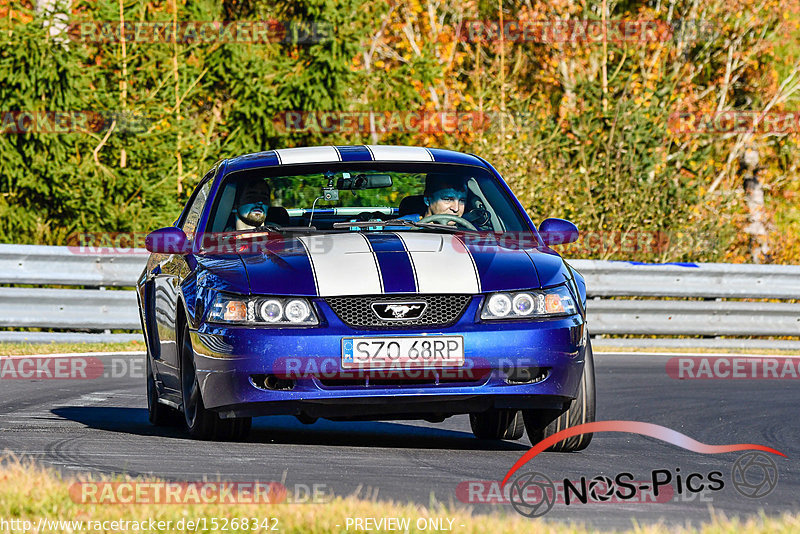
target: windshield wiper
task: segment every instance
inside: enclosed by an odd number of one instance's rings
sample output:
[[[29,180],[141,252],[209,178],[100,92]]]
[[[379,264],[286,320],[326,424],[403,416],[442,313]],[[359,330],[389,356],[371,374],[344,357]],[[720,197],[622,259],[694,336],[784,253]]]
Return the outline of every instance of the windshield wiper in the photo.
[[[413,222],[412,220],[412,225],[419,228],[425,229],[442,230],[446,230],[454,233],[463,232],[480,232],[478,231],[452,225],[447,225],[436,223],[427,223]]]
[[[368,228],[392,226],[401,226],[412,227],[431,230],[444,230],[452,233],[469,232],[475,232],[472,230],[451,225],[445,225],[434,223],[422,223],[406,219],[393,219],[384,221],[370,221],[344,222],[334,223],[332,227],[336,229],[343,228]]]
[[[268,227],[264,226],[264,227],[255,228],[241,231],[240,233],[246,235],[258,233],[266,233],[270,232],[283,233],[313,233],[319,231],[315,226],[288,226]]]
[[[341,229],[354,227],[361,228],[392,226],[413,226],[417,224],[412,221],[403,219],[393,219],[389,220],[368,221],[346,222],[340,222],[332,224],[334,229]]]

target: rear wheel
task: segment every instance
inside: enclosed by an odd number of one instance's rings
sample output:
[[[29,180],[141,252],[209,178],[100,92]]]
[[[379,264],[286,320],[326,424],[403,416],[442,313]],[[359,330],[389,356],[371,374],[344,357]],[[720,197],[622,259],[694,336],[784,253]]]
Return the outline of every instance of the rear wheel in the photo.
[[[588,340],[585,355],[585,364],[577,395],[565,412],[547,424],[542,424],[542,413],[534,410],[523,410],[523,416],[528,436],[533,445],[564,429],[595,421],[595,379],[592,348]],[[546,450],[557,452],[571,452],[583,450],[588,446],[592,439],[593,433],[588,433],[565,439],[551,446]]]
[[[252,418],[235,418],[223,419],[215,412],[205,409],[197,377],[194,356],[190,338],[188,324],[184,324],[179,342],[181,357],[181,389],[185,423],[189,434],[197,439],[219,441],[245,439],[250,432]]]
[[[524,430],[524,426],[523,419],[520,412],[515,410],[501,409],[492,409],[486,412],[470,414],[470,424],[475,437],[481,439],[504,440],[516,440],[522,437]]]

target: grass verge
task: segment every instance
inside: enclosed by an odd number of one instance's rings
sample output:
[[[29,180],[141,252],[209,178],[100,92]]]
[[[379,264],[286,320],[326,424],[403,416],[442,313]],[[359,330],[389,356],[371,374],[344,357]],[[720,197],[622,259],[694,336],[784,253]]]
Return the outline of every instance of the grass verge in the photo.
[[[181,521],[205,519],[208,527],[214,518],[220,523],[219,528],[198,529],[199,532],[255,532],[324,533],[347,532],[347,519],[409,518],[410,522],[409,532],[424,532],[416,527],[418,520],[427,518],[444,519],[444,525],[451,524],[451,532],[467,534],[488,532],[574,534],[593,531],[582,526],[531,520],[512,512],[473,516],[468,509],[434,505],[427,507],[359,499],[355,497],[338,497],[324,504],[201,504],[180,505],[168,504],[116,504],[112,505],[84,504],[70,496],[70,487],[75,481],[62,478],[59,474],[26,461],[21,461],[12,456],[5,456],[0,467],[0,526],[0,531],[21,532],[10,527],[13,521],[29,521],[36,532],[41,519],[49,521],[39,532],[122,532],[144,532],[195,532],[194,528],[175,528]],[[800,529],[800,515],[762,516],[744,521],[730,520],[717,515],[712,522],[697,529],[668,527],[660,524],[635,527],[627,531],[639,534],[656,534],[672,532],[712,534],[778,534],[796,532]],[[222,530],[223,519],[248,518],[269,519],[264,528],[232,529]],[[140,525],[113,525],[113,521],[139,521]],[[150,520],[165,523],[152,529]],[[370,532],[393,532],[377,527]],[[72,524],[53,524],[54,521],[68,521]],[[115,482],[135,479],[115,478]]]
[[[129,341],[131,342],[111,343],[34,343],[0,342],[0,356],[44,354],[78,353],[89,352],[112,352],[135,351],[145,351],[145,346],[143,341]]]

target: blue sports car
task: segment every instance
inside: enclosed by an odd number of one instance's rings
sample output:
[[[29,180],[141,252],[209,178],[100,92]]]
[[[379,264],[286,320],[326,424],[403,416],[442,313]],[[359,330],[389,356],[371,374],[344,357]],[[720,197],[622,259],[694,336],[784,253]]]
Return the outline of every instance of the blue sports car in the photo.
[[[240,440],[247,436],[254,416],[290,414],[307,424],[322,418],[337,420],[422,419],[437,423],[455,414],[469,414],[473,434],[480,439],[520,439],[525,429],[533,443],[567,427],[595,420],[594,364],[586,326],[584,279],[549,247],[577,240],[578,229],[562,219],[545,219],[537,229],[498,172],[481,157],[442,149],[369,145],[309,147],[273,150],[219,161],[202,179],[175,224],[148,234],[145,245],[151,254],[136,287],[147,352],[147,395],[150,421],[157,426],[178,423],[199,439]],[[586,434],[554,444],[552,450],[571,451],[586,448],[592,435]]]

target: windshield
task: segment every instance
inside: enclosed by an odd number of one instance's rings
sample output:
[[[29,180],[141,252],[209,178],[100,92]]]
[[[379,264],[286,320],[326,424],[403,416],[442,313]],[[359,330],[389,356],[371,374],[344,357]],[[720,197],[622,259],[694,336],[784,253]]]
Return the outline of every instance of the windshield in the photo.
[[[525,220],[500,183],[486,169],[465,165],[397,163],[352,162],[333,164],[300,165],[289,167],[273,167],[234,172],[223,179],[210,215],[208,232],[228,232],[257,230],[358,231],[370,230],[419,231],[423,229],[445,231],[481,231],[504,232],[529,230]]]

